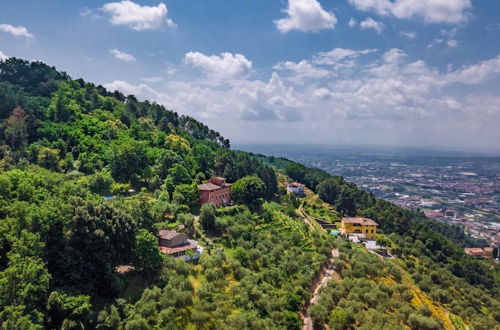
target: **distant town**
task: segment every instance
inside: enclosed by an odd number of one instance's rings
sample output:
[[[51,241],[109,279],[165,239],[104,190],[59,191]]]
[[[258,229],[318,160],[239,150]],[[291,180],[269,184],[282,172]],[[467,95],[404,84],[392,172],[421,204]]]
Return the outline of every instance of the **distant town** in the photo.
[[[486,240],[493,246],[500,246],[500,157],[480,157],[476,155],[459,155],[447,152],[419,150],[404,150],[384,149],[375,151],[371,150],[350,150],[346,148],[331,149],[289,148],[281,148],[281,153],[276,153],[272,146],[243,149],[268,155],[282,156],[326,171],[335,175],[340,175],[364,189],[373,193],[377,196],[409,209],[420,209],[428,216],[437,220],[463,226],[466,232],[473,237]]]

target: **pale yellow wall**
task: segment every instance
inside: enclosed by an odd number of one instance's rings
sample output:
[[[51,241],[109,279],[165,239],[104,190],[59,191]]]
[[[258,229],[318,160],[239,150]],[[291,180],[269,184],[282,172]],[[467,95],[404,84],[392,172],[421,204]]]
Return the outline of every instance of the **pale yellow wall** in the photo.
[[[374,238],[376,235],[376,226],[372,225],[365,225],[355,226],[354,224],[342,222],[341,227],[341,232],[345,234],[348,234],[353,233],[357,230],[361,231],[361,233],[365,235],[366,238]]]

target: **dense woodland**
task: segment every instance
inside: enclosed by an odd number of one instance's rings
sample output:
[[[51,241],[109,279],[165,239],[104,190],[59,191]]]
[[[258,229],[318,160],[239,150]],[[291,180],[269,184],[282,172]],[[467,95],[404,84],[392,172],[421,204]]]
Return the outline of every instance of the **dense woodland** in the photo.
[[[280,158],[266,157],[231,150],[229,141],[193,118],[179,115],[161,105],[123,95],[69,76],[42,63],[10,58],[0,63],[0,329],[80,329],[87,328],[110,329],[299,329],[302,325],[301,315],[311,294],[310,287],[334,247],[342,252],[334,265],[341,279],[332,282],[322,291],[319,302],[308,309],[317,327],[340,328],[399,328],[404,325],[414,329],[456,328],[493,329],[500,323],[499,282],[500,270],[496,263],[469,258],[460,247],[474,242],[458,228],[430,221],[421,212],[405,210],[377,198],[338,177]],[[303,182],[340,216],[367,216],[378,222],[382,233],[379,240],[397,256],[396,260],[384,261],[361,248],[306,224],[298,211],[302,202],[284,192],[283,183],[286,177]],[[179,229],[197,240],[205,249],[199,262],[190,263],[161,254],[157,247],[156,232],[161,229]],[[231,181],[235,206],[217,209],[211,203],[199,208],[197,185],[217,174]],[[119,265],[132,265],[135,269],[124,274],[116,270]]]

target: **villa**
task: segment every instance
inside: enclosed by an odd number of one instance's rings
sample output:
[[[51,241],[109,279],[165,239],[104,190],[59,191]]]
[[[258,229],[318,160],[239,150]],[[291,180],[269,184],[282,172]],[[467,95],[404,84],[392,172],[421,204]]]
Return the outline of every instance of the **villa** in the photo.
[[[353,218],[343,218],[341,222],[341,234],[349,236],[352,235],[358,236],[358,238],[364,238],[371,239],[376,236],[376,230],[378,225],[373,219],[358,217]]]
[[[214,177],[207,182],[202,184],[198,185],[199,197],[199,204],[202,205],[206,203],[212,203],[218,207],[227,205],[231,204],[231,183],[227,183],[225,179],[221,177]]]

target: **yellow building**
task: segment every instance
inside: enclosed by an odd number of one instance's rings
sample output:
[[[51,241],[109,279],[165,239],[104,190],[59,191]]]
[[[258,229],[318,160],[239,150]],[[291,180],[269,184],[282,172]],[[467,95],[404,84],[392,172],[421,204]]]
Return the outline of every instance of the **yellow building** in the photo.
[[[341,233],[346,235],[353,234],[361,234],[365,237],[370,239],[375,237],[378,224],[371,219],[359,217],[354,218],[343,218],[341,222]]]

